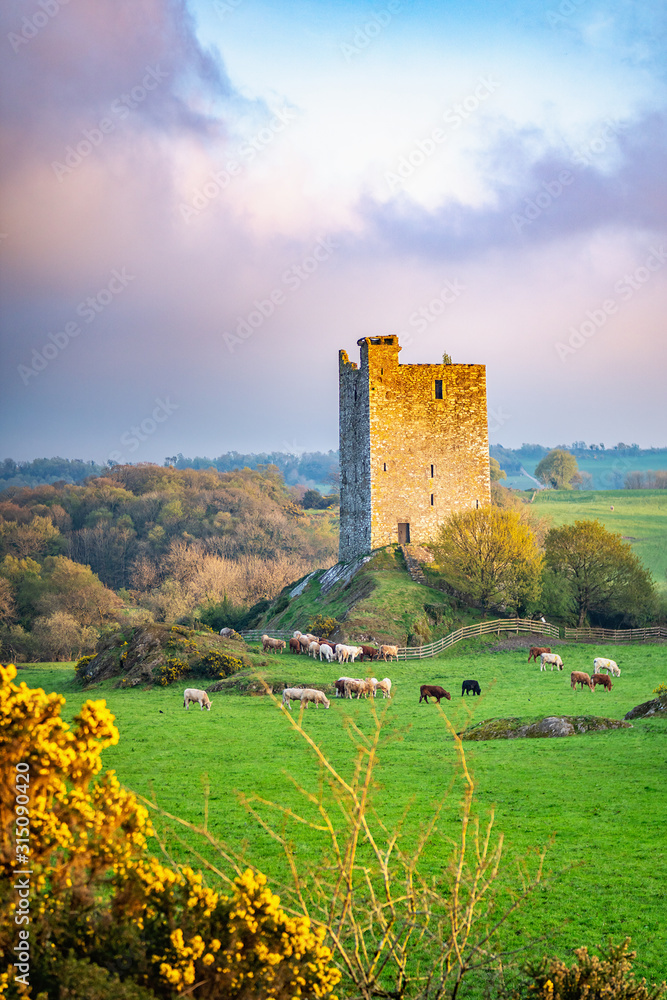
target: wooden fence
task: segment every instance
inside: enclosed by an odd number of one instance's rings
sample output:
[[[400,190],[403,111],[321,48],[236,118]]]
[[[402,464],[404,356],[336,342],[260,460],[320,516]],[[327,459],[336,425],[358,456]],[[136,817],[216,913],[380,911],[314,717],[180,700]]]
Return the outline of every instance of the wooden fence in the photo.
[[[413,647],[398,647],[398,657],[403,660],[434,657],[444,650],[464,639],[486,634],[495,633],[499,635],[503,632],[524,632],[544,635],[550,638],[559,638],[559,631],[558,627],[546,622],[527,620],[516,618],[480,622],[476,624],[461,628],[434,642],[423,646]]]
[[[667,639],[667,626],[657,626],[648,628],[621,630],[614,630],[601,628],[564,628],[545,622],[515,618],[486,621],[461,628],[430,644],[413,647],[398,647],[398,659],[405,660],[431,658],[462,640],[482,635],[494,633],[498,635],[509,632],[538,634],[553,639],[562,639],[566,641],[635,642],[645,641],[652,638]],[[264,630],[241,631],[242,637],[250,642],[261,641]],[[293,630],[280,630],[270,629],[270,635],[275,638],[289,639],[293,634]]]
[[[563,639],[568,640],[582,641],[591,640],[605,642],[636,642],[645,641],[652,638],[667,638],[667,627],[663,626],[618,630],[586,627],[582,628],[572,628],[564,627],[563,632]]]

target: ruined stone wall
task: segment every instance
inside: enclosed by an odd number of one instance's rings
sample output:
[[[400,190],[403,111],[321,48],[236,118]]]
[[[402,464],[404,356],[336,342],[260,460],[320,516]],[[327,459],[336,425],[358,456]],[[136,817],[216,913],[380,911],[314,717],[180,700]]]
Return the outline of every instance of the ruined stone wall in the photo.
[[[490,492],[485,367],[480,365],[399,365],[400,346],[396,337],[361,339],[361,365],[359,369],[341,352],[340,374],[341,396],[341,559],[348,559],[399,540],[399,523],[409,524],[410,542],[423,542],[435,539],[438,526],[453,512],[490,504]],[[436,380],[442,383],[442,399],[436,398]]]
[[[348,561],[371,551],[370,452],[369,393],[368,369],[362,365],[360,370],[355,363],[350,362],[346,351],[339,351],[339,422],[340,438],[339,442],[341,475],[340,488],[341,501],[340,514],[339,560]]]

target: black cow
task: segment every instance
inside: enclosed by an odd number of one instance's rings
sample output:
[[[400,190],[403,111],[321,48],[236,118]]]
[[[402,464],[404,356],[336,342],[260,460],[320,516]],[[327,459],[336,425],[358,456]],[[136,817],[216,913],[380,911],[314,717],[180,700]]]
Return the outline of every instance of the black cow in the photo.
[[[481,691],[479,683],[475,680],[465,680],[462,684],[462,696],[472,692],[473,695],[481,695]]]

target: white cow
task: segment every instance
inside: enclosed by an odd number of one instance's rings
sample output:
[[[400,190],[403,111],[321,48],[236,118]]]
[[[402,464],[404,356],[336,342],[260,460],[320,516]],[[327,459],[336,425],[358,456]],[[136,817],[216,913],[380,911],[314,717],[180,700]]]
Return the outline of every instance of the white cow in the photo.
[[[319,656],[320,662],[323,658],[330,662],[333,660],[335,656],[334,651],[330,645],[323,643],[320,645]]]
[[[317,689],[307,689],[302,689],[301,700],[305,707],[307,709],[310,702],[314,703],[318,709],[319,704],[323,704],[326,709],[330,708],[330,702],[323,692]]]
[[[620,676],[621,672],[615,661],[606,658],[596,657],[594,660],[594,673],[601,673],[606,670],[615,676]]]
[[[200,704],[201,711],[205,708],[210,711],[211,703],[206,692],[202,690],[189,688],[184,690],[184,707],[187,711],[191,702]]]
[[[384,698],[391,698],[391,691],[392,683],[389,678],[385,678],[378,682],[376,686],[376,691],[382,690]]]
[[[546,666],[550,665],[552,672],[555,666],[559,670],[563,671],[563,662],[561,658],[558,654],[548,653],[542,653],[540,656],[540,670],[546,670]]]

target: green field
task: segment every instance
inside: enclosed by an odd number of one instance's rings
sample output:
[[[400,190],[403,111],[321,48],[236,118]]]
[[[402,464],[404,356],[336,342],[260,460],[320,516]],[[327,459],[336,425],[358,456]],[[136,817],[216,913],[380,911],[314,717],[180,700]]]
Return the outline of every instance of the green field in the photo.
[[[636,720],[632,728],[549,740],[501,740],[463,744],[476,786],[476,807],[483,818],[495,804],[497,829],[506,835],[500,885],[507,890],[516,885],[516,862],[555,837],[547,855],[548,887],[532,897],[505,931],[505,943],[515,948],[532,936],[548,935],[538,951],[569,957],[571,948],[631,936],[638,951],[636,971],[653,981],[667,976],[667,778],[667,719]],[[17,679],[66,694],[65,718],[72,718],[85,698],[106,698],[120,729],[120,743],[104,752],[104,766],[115,769],[124,784],[138,793],[154,796],[163,808],[196,823],[203,817],[202,774],[210,778],[210,827],[218,836],[241,850],[277,884],[288,877],[280,847],[240,805],[234,791],[251,792],[301,810],[300,795],[285,775],[292,775],[313,793],[318,789],[318,770],[311,753],[269,698],[213,694],[211,713],[182,709],[182,687],[119,691],[106,682],[82,692],[75,683],[70,664],[23,667]],[[374,665],[375,675],[393,678],[394,698],[376,703],[393,738],[382,748],[375,804],[380,815],[391,827],[409,807],[404,836],[413,843],[438,798],[446,792],[455,768],[455,744],[436,705],[418,704],[420,683],[440,683],[453,694],[442,706],[456,730],[486,718],[518,716],[527,721],[554,714],[622,716],[636,704],[648,700],[659,683],[667,683],[667,648],[659,643],[626,647],[558,646],[566,672],[541,674],[522,648],[491,651],[495,638],[461,644],[437,659]],[[312,709],[305,715],[307,731],[343,773],[350,775],[353,758],[344,720],[352,717],[365,733],[372,728],[370,703],[332,700],[330,711]],[[265,660],[253,653],[270,683],[331,685],[338,672],[324,663],[286,654]],[[593,655],[612,656],[623,670],[610,693],[570,690],[569,670],[591,669]],[[424,862],[430,871],[442,866],[448,855],[448,840],[459,831],[459,782],[450,798]],[[318,855],[318,834],[302,826],[293,831],[296,859]],[[482,688],[482,698],[461,698],[461,680],[476,677]],[[186,849],[171,840],[173,854],[183,861]]]
[[[633,550],[653,575],[656,583],[661,590],[667,590],[667,490],[561,491],[544,490],[538,493],[532,506],[538,514],[548,516],[555,526],[572,523],[578,519],[598,519],[608,530],[621,534],[631,545]]]
[[[577,455],[578,470],[592,475],[592,488],[596,490],[621,490],[629,472],[640,472],[655,471],[667,468],[667,448],[647,454],[618,454],[613,450]],[[521,474],[508,474],[502,484],[519,489],[528,489],[535,484],[528,476]],[[534,476],[535,469],[539,462],[540,458],[524,459],[523,468],[530,476]]]

